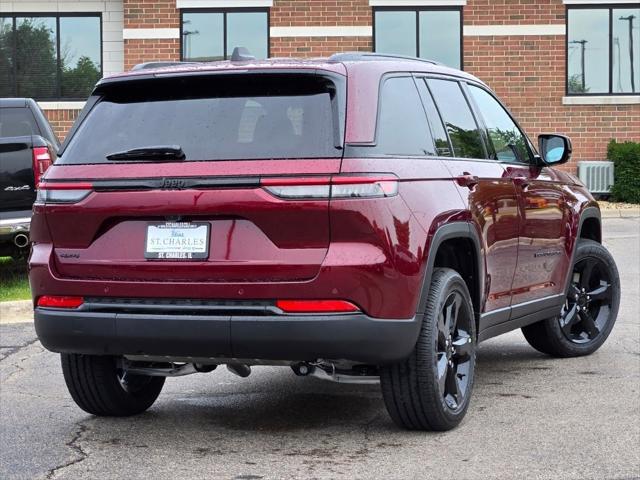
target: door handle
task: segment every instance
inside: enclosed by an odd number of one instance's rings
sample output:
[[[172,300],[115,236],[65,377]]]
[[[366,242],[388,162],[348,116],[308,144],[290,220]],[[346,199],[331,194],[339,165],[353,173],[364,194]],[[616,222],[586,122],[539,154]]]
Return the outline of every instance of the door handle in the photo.
[[[520,187],[522,188],[526,188],[530,183],[530,179],[526,177],[522,176],[516,176],[518,177],[513,177],[513,181],[515,185]]]
[[[461,186],[471,189],[476,186],[479,182],[479,178],[466,172],[461,175],[456,177],[456,182]]]

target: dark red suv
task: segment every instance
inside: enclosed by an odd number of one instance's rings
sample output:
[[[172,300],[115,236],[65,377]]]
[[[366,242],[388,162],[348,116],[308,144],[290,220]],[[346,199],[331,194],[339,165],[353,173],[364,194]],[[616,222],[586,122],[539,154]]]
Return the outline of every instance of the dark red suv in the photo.
[[[538,152],[488,87],[471,75],[427,61],[370,54],[337,54],[327,59],[254,61],[241,56],[236,61],[143,68],[99,82],[39,188],[33,219],[30,276],[38,337],[47,349],[62,353],[62,368],[70,393],[81,408],[95,415],[132,415],[149,408],[159,394],[166,377],[213,370],[222,363],[239,376],[249,375],[252,365],[286,365],[299,375],[314,375],[340,381],[381,382],[384,401],[394,422],[409,429],[448,430],[459,423],[467,410],[474,380],[476,343],[520,327],[533,348],[560,357],[590,354],[602,345],[615,323],[620,295],[617,268],[602,244],[598,205],[576,177],[550,167],[567,161],[572,153],[569,139],[559,135],[541,135]]]

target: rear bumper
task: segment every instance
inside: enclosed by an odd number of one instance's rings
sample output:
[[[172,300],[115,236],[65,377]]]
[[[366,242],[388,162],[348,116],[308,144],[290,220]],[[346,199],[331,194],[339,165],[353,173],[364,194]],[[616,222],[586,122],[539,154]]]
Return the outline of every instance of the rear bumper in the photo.
[[[13,242],[13,239],[17,234],[22,233],[28,234],[30,229],[30,223],[31,219],[30,215],[25,215],[24,212],[17,212],[24,215],[21,215],[16,217],[7,218],[4,216],[0,220],[0,242]]]
[[[35,328],[43,347],[55,352],[103,355],[143,355],[185,357],[215,357],[272,360],[311,361],[319,359],[343,359],[375,364],[389,363],[405,358],[410,354],[416,342],[420,327],[418,317],[407,320],[386,320],[374,319],[363,314],[293,316],[289,315],[247,315],[153,314],[76,311],[35,308]]]

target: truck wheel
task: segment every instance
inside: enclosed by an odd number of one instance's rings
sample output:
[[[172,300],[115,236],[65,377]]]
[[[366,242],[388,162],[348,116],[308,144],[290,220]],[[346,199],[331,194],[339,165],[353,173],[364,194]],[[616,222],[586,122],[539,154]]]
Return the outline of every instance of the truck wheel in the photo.
[[[91,414],[101,416],[128,416],[142,413],[152,405],[162,390],[166,378],[137,375],[129,375],[117,368],[116,357],[73,354],[61,354],[62,369],[67,387],[75,403],[82,409]]]
[[[386,407],[393,420],[398,426],[412,430],[450,430],[459,424],[467,411],[474,381],[476,329],[472,303],[466,284],[460,275],[452,269],[439,268],[434,271],[421,329],[414,351],[405,361],[381,367],[381,386]]]
[[[583,239],[577,245],[571,281],[565,303],[559,316],[521,328],[525,338],[532,347],[541,352],[558,357],[571,357],[592,354],[605,342],[615,324],[620,300],[620,285],[618,272],[614,260],[605,247],[595,241]]]

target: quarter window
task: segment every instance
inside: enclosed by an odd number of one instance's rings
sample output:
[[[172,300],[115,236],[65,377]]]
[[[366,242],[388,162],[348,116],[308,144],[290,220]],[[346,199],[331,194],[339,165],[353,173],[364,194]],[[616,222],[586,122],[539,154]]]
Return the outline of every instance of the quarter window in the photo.
[[[640,90],[640,8],[590,7],[588,8],[568,8],[567,16],[567,93],[571,95],[604,94],[637,94]]]
[[[376,152],[385,155],[435,155],[434,147],[424,109],[417,91],[413,78],[409,77],[393,77],[386,80],[383,84],[381,92],[380,111],[378,119]]]
[[[30,15],[0,17],[0,96],[32,97],[38,99],[85,99],[102,75],[101,27],[100,14],[48,15],[30,14]]]
[[[471,110],[458,83],[454,81],[434,79],[429,79],[427,82],[443,119],[453,148],[453,154],[457,157],[482,159],[486,158],[483,140]]]
[[[269,43],[268,24],[268,10],[233,10],[229,11],[213,10],[199,11],[183,10],[181,16],[181,56],[184,61],[211,61],[227,59],[231,56],[235,47],[245,47],[258,59],[268,58]]]
[[[530,161],[530,157],[527,139],[507,112],[493,96],[483,89],[470,84],[469,89],[474,100],[484,120],[485,125],[487,129],[489,140],[493,149],[492,155],[495,159],[506,162],[526,162]]]
[[[431,59],[455,68],[461,68],[462,61],[461,40],[462,13],[461,9],[397,9],[379,8],[374,10],[374,51],[381,53],[412,56]]]

